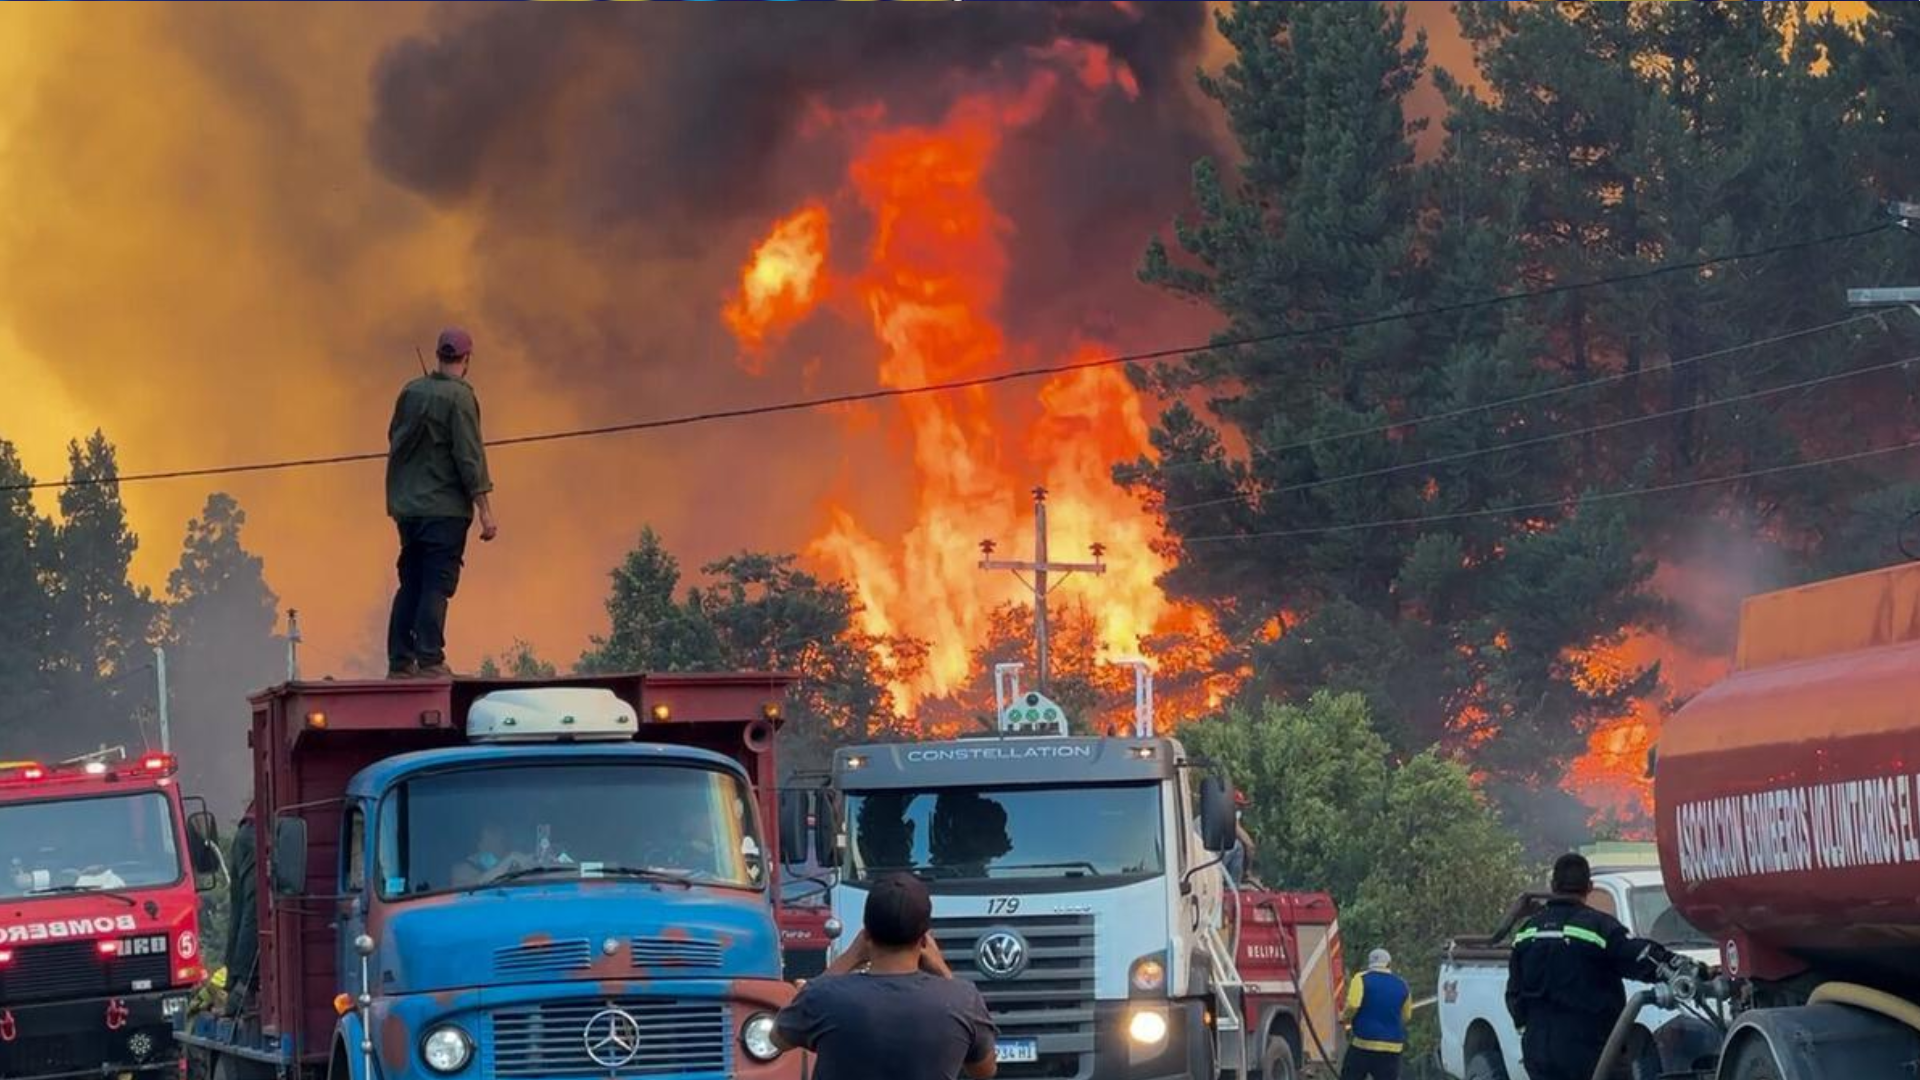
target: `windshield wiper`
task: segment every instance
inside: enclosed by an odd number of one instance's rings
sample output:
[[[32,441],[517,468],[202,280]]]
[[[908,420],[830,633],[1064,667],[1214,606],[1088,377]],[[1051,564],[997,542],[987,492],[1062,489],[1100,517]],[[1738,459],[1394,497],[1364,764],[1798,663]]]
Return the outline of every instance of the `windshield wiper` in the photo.
[[[463,891],[469,893],[538,875],[562,871],[573,872],[576,868],[570,865],[553,864],[522,867],[505,872],[485,881],[477,882]]]
[[[960,869],[947,866],[904,866],[889,866],[865,867],[861,871],[864,880],[873,880],[876,876],[889,874],[904,873],[927,879],[950,878],[964,876]]]
[[[104,896],[121,902],[130,907],[137,906],[137,901],[131,897],[102,887],[71,885],[58,885],[29,890],[27,895],[34,896],[60,894],[83,894]]]
[[[1083,870],[1089,876],[1100,876],[1100,870],[1090,862],[1082,861],[1063,861],[1061,862],[1042,862],[1006,865],[994,865],[989,869],[997,871],[1045,870]]]
[[[464,891],[469,893],[540,875],[555,873],[563,873],[585,879],[596,877],[617,877],[680,885],[684,888],[693,887],[693,878],[689,875],[658,868],[587,862],[522,867],[503,873],[488,881],[475,884]]]
[[[693,875],[652,867],[643,867],[589,862],[581,864],[580,875],[583,880],[592,877],[619,877],[677,885],[689,889],[693,887],[694,881]]]

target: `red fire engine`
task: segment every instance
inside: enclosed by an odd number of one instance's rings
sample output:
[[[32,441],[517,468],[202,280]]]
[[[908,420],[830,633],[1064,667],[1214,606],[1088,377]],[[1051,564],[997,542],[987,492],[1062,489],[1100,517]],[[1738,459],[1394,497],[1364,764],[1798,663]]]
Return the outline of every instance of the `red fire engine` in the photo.
[[[211,814],[186,814],[171,755],[151,754],[116,762],[96,760],[53,766],[30,762],[0,762],[0,1077],[45,1078],[177,1069],[179,1060],[169,1024],[204,975],[196,890],[215,886],[219,860]]]

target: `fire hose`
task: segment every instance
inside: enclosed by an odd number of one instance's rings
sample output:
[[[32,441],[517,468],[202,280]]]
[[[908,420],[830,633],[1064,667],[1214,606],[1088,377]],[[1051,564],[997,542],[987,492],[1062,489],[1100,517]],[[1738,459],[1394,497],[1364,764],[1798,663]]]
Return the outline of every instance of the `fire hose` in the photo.
[[[1652,989],[1638,990],[1630,996],[1616,1022],[1593,1074],[1593,1080],[1610,1080],[1614,1070],[1624,1051],[1639,1014],[1655,998]]]
[[[1876,1013],[1920,1030],[1920,1005],[1894,995],[1856,984],[1841,982],[1827,982],[1817,987],[1808,998],[1809,1004],[1831,1003],[1842,1004]]]
[[[1286,925],[1270,898],[1259,903],[1274,919],[1283,960],[1293,974],[1295,985],[1301,996],[1301,1016],[1309,1036],[1322,1061],[1331,1067],[1334,1060],[1320,1036],[1313,1018],[1312,1009],[1308,1007],[1305,1000],[1304,979],[1305,974],[1295,962]],[[1336,986],[1335,992],[1336,1000],[1339,991]]]

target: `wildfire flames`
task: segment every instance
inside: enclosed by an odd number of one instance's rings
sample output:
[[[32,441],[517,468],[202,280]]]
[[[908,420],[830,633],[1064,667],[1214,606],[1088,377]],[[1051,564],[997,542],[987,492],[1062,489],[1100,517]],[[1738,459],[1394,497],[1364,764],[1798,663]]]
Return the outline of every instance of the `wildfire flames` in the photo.
[[[821,279],[828,251],[828,213],[824,206],[812,203],[779,222],[757,249],[743,271],[739,295],[723,307],[723,318],[746,350],[750,370],[760,371],[767,339],[784,333],[807,314],[821,298]]]
[[[1604,721],[1589,736],[1587,751],[1570,765],[1565,786],[1594,810],[1595,820],[1627,824],[1630,832],[1650,833],[1653,807],[1652,784],[1647,774],[1648,753],[1655,745],[1669,702],[1653,695],[1641,699],[1627,714]],[[1727,661],[1691,652],[1670,639],[1650,634],[1637,634],[1615,647],[1592,650],[1575,657],[1580,667],[1579,681],[1597,691],[1617,687],[1650,664],[1660,663],[1663,685],[1675,699],[1687,697],[1726,674]]]
[[[1149,634],[1207,635],[1204,613],[1169,601],[1154,583],[1168,564],[1153,548],[1162,526],[1110,480],[1111,465],[1149,451],[1148,424],[1137,395],[1119,368],[1101,367],[1060,374],[1029,394],[974,390],[901,399],[898,432],[911,450],[913,488],[906,526],[897,536],[881,537],[851,500],[830,499],[822,509],[826,524],[808,555],[853,583],[864,606],[867,632],[921,638],[930,648],[923,674],[894,688],[903,707],[969,690],[973,651],[985,641],[994,607],[1031,598],[1010,575],[979,570],[979,542],[991,538],[1022,559],[1031,554],[1030,488],[1048,487],[1051,557],[1086,562],[1096,541],[1112,553],[1105,575],[1077,577],[1063,592],[1090,612],[1107,656],[1139,656]],[[848,173],[852,207],[870,223],[871,237],[857,268],[829,290],[821,281],[831,223],[825,205],[812,203],[776,223],[749,262],[725,316],[745,351],[756,354],[842,289],[879,348],[878,381],[897,389],[991,374],[1024,362],[1091,359],[1112,350],[1084,339],[1069,357],[1042,357],[1007,339],[996,317],[1009,271],[1008,224],[983,187],[1006,132],[1032,120],[1062,84],[1058,74],[1047,71],[1018,93],[965,97],[935,126],[888,126],[872,109],[844,119],[866,127]],[[1086,89],[1137,94],[1132,73],[1110,57],[1058,47],[1046,53]],[[1212,659],[1188,648],[1151,658],[1160,664],[1207,665]]]

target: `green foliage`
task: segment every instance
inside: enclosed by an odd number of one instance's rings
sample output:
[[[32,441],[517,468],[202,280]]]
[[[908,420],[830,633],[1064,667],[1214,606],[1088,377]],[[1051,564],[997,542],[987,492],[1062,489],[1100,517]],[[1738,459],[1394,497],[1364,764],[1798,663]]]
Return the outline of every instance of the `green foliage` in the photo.
[[[1257,846],[1253,865],[1258,878],[1275,888],[1330,891],[1341,906],[1342,935],[1349,958],[1383,945],[1396,956],[1396,966],[1420,997],[1433,992],[1438,944],[1454,934],[1489,930],[1529,880],[1518,841],[1501,823],[1462,767],[1428,750],[1401,758],[1374,728],[1363,696],[1320,692],[1300,704],[1265,701],[1182,729],[1181,738],[1190,751],[1211,759],[1252,800],[1244,816]],[[1431,1047],[1431,1032],[1418,1033],[1410,1059]]]
[[[790,693],[779,748],[786,771],[825,769],[835,745],[898,735],[893,685],[913,677],[925,662],[925,644],[909,638],[876,636],[862,629],[860,605],[846,582],[826,581],[799,569],[793,556],[743,552],[702,567],[710,584],[689,588],[677,599],[680,569],[657,535],[649,528],[613,575],[613,587],[607,605],[611,626],[606,637],[597,637],[579,665],[581,671],[759,670],[795,672],[800,678]]]
[[[557,665],[539,658],[530,642],[517,638],[501,654],[485,656],[478,667],[479,677],[492,679],[503,678],[533,680],[555,678],[558,674]]]
[[[1531,394],[1549,382],[1533,360],[1543,343],[1525,319],[1485,310],[1231,348],[1156,370],[1150,385],[1183,402],[1203,386],[1212,422],[1179,403],[1168,408],[1154,436],[1159,455],[1117,471],[1151,505],[1163,507],[1184,556],[1164,582],[1177,595],[1207,604],[1250,653],[1256,675],[1248,693],[1297,701],[1320,688],[1362,694],[1397,751],[1475,746],[1490,767],[1533,783],[1550,782],[1583,741],[1574,737],[1620,704],[1585,692],[1569,679],[1565,657],[1650,617],[1641,589],[1652,572],[1617,512],[1584,507],[1568,470],[1574,445],[1477,455],[1556,419],[1542,404],[1461,416],[1454,423],[1393,429],[1393,418],[1461,410],[1483,400]],[[1504,290],[1526,254],[1512,245],[1505,187],[1416,163],[1404,98],[1425,71],[1424,42],[1407,43],[1401,12],[1378,3],[1234,6],[1220,21],[1237,57],[1202,88],[1224,107],[1248,161],[1237,187],[1209,164],[1196,170],[1193,218],[1175,226],[1181,257],[1151,246],[1142,275],[1151,283],[1211,302],[1237,337],[1363,319],[1415,304],[1439,306]],[[1420,527],[1348,530],[1351,523],[1417,518]],[[1243,459],[1227,453],[1228,435],[1259,449]],[[1255,632],[1278,617],[1289,629],[1269,642]]]
[[[159,609],[146,589],[131,585],[128,568],[139,541],[128,526],[116,482],[118,471],[114,448],[98,430],[83,444],[75,440],[69,447],[69,486],[59,494],[60,520],[42,554],[41,580],[48,594],[52,612],[50,651],[46,667],[52,697],[47,710],[60,719],[42,734],[58,732],[57,741],[77,753],[107,745],[139,745],[153,734],[137,722],[135,709],[152,700],[150,646]]]
[[[246,697],[282,677],[285,669],[284,640],[276,635],[278,599],[265,580],[263,560],[245,548],[241,535],[247,516],[233,497],[219,492],[209,497],[200,515],[188,523],[178,566],[168,576],[162,636],[168,652],[174,747],[181,759],[186,789],[205,797],[220,818],[237,815],[251,789],[251,756],[245,741]]]
[[[29,491],[0,491],[0,757],[25,757],[38,752],[25,736],[49,703],[46,675],[51,624],[50,604],[39,573],[46,556],[42,548],[51,538],[51,525],[34,511]],[[11,443],[0,439],[0,488],[32,483]]]

